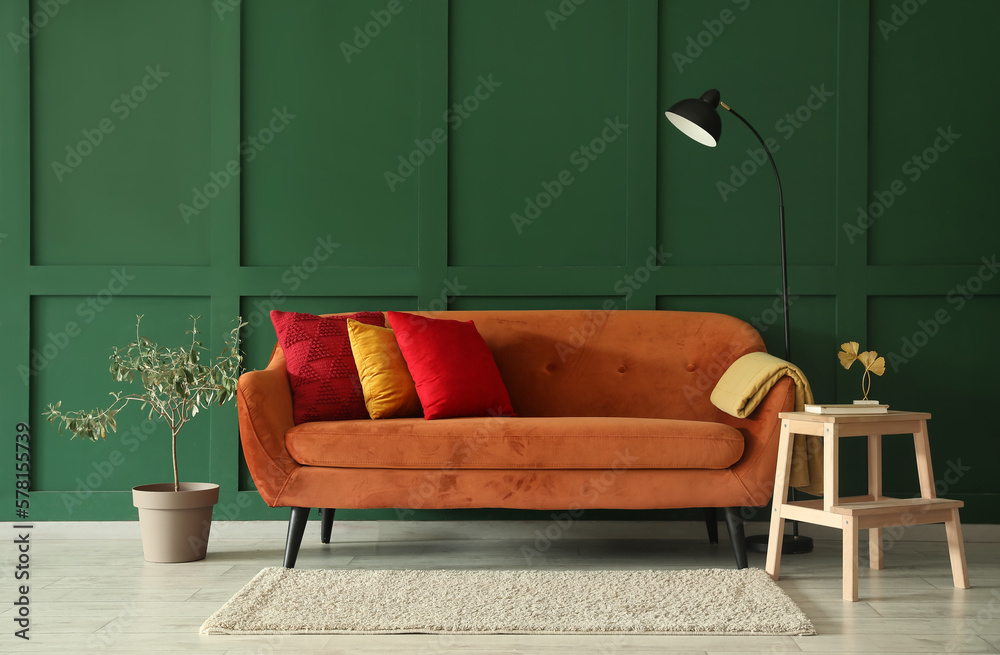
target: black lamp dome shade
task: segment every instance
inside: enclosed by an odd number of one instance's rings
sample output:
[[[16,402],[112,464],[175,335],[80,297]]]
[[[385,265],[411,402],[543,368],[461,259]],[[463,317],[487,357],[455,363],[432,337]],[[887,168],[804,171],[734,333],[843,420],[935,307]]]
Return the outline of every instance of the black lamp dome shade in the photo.
[[[699,99],[692,98],[679,101],[665,112],[666,116],[676,128],[692,139],[704,145],[712,147],[716,146],[721,136],[722,124],[717,108],[720,102],[720,95],[717,90],[711,89],[703,94]]]

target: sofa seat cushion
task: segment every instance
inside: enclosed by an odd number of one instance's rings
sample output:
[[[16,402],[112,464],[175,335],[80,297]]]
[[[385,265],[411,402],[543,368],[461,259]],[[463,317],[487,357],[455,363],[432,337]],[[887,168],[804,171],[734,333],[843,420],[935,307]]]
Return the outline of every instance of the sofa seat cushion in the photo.
[[[364,468],[437,469],[725,469],[740,460],[745,443],[740,430],[720,423],[666,419],[589,417],[470,417],[430,421],[414,418],[303,423],[292,428],[286,434],[287,450],[299,464],[310,466]]]

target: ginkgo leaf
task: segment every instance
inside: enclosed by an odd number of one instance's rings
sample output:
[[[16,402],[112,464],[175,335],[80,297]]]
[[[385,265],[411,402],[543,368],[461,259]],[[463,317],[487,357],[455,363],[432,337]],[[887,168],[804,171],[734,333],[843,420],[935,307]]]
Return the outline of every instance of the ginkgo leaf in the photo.
[[[864,366],[866,370],[876,373],[878,375],[882,375],[885,371],[885,362],[884,357],[879,357],[877,351],[867,351],[862,353],[858,357],[858,359]]]
[[[855,360],[858,359],[859,343],[851,341],[841,345],[842,351],[838,353],[838,358],[845,369],[849,369]]]

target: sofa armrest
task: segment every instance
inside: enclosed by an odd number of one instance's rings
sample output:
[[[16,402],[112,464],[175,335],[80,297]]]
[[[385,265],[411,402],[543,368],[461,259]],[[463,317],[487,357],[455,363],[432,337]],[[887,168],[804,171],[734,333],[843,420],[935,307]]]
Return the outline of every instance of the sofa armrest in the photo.
[[[781,423],[778,413],[793,411],[795,402],[795,385],[791,378],[786,377],[778,381],[761,401],[753,412],[745,418],[738,418],[719,410],[716,421],[738,428],[744,437],[744,452],[741,458],[731,469],[739,479],[747,491],[751,500],[747,506],[759,507],[767,504],[773,494]]]
[[[241,442],[250,473],[263,500],[270,506],[275,506],[279,495],[290,475],[300,466],[288,453],[285,443],[285,435],[294,425],[292,395],[283,357],[274,357],[265,370],[247,372],[240,376],[237,389],[237,401]]]

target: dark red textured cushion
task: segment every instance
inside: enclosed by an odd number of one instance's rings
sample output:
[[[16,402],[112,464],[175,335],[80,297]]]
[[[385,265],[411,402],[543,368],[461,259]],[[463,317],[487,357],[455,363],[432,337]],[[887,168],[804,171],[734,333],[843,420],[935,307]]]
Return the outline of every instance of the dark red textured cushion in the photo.
[[[388,312],[389,321],[395,333],[400,350],[414,381],[417,393],[427,419],[473,416],[515,416],[508,393],[489,348],[472,321],[463,322],[443,319],[433,319],[400,312]]]
[[[293,394],[294,420],[296,424],[313,421],[360,419],[370,418],[365,405],[362,388],[350,344],[346,321],[349,317],[363,323],[384,327],[384,316],[377,312],[364,312],[347,315],[323,317],[309,314],[271,310],[270,316],[286,359],[286,365]]]

